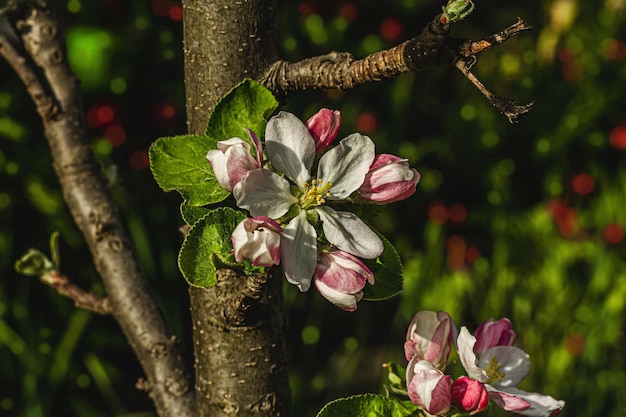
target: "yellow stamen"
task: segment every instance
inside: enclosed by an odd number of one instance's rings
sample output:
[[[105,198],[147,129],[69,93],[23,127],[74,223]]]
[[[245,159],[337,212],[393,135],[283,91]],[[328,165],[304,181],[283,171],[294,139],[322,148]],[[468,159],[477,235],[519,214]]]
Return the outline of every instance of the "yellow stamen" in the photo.
[[[496,383],[504,378],[506,374],[501,371],[501,366],[498,362],[497,358],[494,356],[489,362],[489,364],[486,370],[486,373],[488,377],[488,383],[492,384]]]
[[[324,183],[322,179],[313,179],[308,183],[304,183],[303,186],[304,191],[300,199],[300,205],[302,209],[307,209],[312,206],[321,205],[325,203],[325,198],[331,197],[330,189],[332,186],[331,182]]]

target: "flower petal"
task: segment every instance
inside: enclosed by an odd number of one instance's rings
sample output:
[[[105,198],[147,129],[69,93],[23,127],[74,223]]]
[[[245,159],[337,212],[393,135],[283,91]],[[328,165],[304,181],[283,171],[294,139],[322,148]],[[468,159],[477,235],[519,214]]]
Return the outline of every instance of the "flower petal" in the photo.
[[[470,377],[481,382],[487,382],[488,378],[486,372],[476,364],[477,360],[476,355],[473,350],[473,348],[476,342],[476,338],[471,334],[465,326],[463,326],[460,331],[457,341],[458,351],[459,357],[464,368]]]
[[[305,123],[315,142],[316,148],[316,153],[321,153],[328,148],[338,135],[341,123],[341,113],[337,110],[332,110],[325,108],[323,108],[308,119]]]
[[[268,170],[262,169],[256,169],[249,172],[233,189],[233,194],[237,202],[238,207],[248,210],[252,216],[266,216],[275,219],[285,214],[289,209],[297,200],[290,192],[290,185],[288,181],[276,174]]]
[[[303,293],[309,289],[317,261],[317,236],[314,227],[306,220],[306,212],[303,211],[292,219],[284,229],[281,241],[281,260],[285,276],[288,282],[298,286]]]
[[[347,198],[363,184],[365,176],[369,170],[375,156],[375,148],[374,144],[369,137],[355,133],[341,140],[338,145],[325,153],[320,160],[317,172],[317,178],[322,179],[324,183],[330,182],[333,186],[330,190],[331,194],[327,199],[332,200],[343,200]]]
[[[480,368],[486,369],[490,366],[490,361],[495,358],[499,367],[499,372],[504,374],[504,378],[496,382],[489,383],[497,388],[516,387],[527,375],[530,369],[530,362],[529,355],[519,348],[512,346],[495,346],[485,351],[480,357],[477,364]]]
[[[357,308],[357,302],[361,300],[363,296],[363,292],[362,291],[352,294],[343,292],[330,287],[320,280],[315,278],[314,284],[322,296],[335,305],[346,311],[355,311]]]
[[[412,402],[423,408],[430,414],[435,415],[444,414],[449,410],[451,403],[451,379],[450,375],[446,375],[441,371],[437,369],[428,361],[422,360],[415,363],[415,357],[408,366],[413,368],[411,378],[407,380],[408,393]]]
[[[366,259],[374,259],[382,253],[383,249],[383,243],[374,231],[353,213],[344,211],[337,211],[327,206],[314,208],[320,217],[325,235],[329,242],[333,244],[338,248],[351,254]]]
[[[514,396],[518,399],[525,401],[531,405],[527,408],[517,412],[522,415],[537,417],[553,417],[559,414],[565,405],[564,401],[558,400],[550,396],[537,393],[528,392],[515,388],[508,388],[504,391],[500,391],[501,396],[503,393]],[[503,407],[501,408],[508,409]]]
[[[307,182],[310,178],[310,171],[315,155],[315,144],[313,139],[306,126],[293,114],[286,112],[281,112],[269,120],[266,129],[266,133],[265,140],[268,157],[274,168],[282,172],[299,186]]]
[[[512,328],[510,320],[507,318],[503,318],[494,322],[492,318],[490,318],[479,326],[475,331],[475,335],[477,342],[473,350],[479,355],[491,347],[502,345],[509,346],[513,344],[516,338],[516,332]]]
[[[527,409],[532,405],[527,401],[522,398],[515,395],[504,392],[496,389],[487,384],[485,386],[489,394],[489,399],[501,408],[505,410],[510,411],[520,412]]]

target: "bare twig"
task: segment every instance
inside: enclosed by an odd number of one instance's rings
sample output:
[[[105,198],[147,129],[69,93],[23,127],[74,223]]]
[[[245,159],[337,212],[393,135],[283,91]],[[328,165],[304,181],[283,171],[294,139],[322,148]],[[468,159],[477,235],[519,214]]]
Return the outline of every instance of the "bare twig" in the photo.
[[[109,296],[102,302],[63,280],[56,287],[59,292],[75,300],[78,304],[109,312],[118,322],[141,364],[148,382],[149,393],[160,416],[196,416],[195,394],[178,345],[171,336],[144,279],[118,212],[110,197],[99,167],[86,140],[80,93],[77,82],[68,65],[58,23],[48,0],[21,0],[11,2],[0,11],[0,55],[4,57],[20,76],[35,104],[43,122],[45,136],[50,147],[55,169],[63,191],[64,198],[76,223],[84,236]]]
[[[112,314],[111,304],[108,298],[100,297],[90,292],[86,292],[74,284],[64,275],[54,272],[49,274],[44,281],[46,283],[56,290],[59,294],[72,300],[73,300],[76,306],[98,314],[105,315]]]
[[[520,19],[514,24],[484,40],[476,41],[448,37],[450,26],[439,14],[424,29],[419,36],[389,49],[372,54],[360,60],[355,60],[351,54],[343,52],[336,52],[291,63],[280,60],[274,63],[259,81],[263,83],[278,96],[286,97],[300,91],[315,89],[348,89],[387,78],[391,78],[410,71],[416,71],[426,67],[452,63],[464,73],[479,89],[495,107],[507,116],[512,123],[516,121],[531,109],[532,105],[520,106],[513,100],[490,93],[474,75],[469,72],[467,62],[474,63],[478,54],[522,32],[533,28]]]
[[[526,105],[519,105],[512,99],[496,95],[490,92],[478,79],[470,70],[473,63],[472,61],[468,62],[462,59],[458,59],[455,63],[455,65],[478,89],[488,100],[496,108],[508,118],[511,123],[515,123],[527,115],[534,105],[534,101]]]

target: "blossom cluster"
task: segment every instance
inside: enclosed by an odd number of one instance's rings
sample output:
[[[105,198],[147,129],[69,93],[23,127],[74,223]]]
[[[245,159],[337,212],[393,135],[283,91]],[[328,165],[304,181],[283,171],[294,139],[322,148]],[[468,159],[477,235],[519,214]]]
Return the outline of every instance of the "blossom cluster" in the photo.
[[[281,112],[268,121],[265,133],[265,161],[261,142],[255,132],[247,130],[250,142],[238,137],[218,142],[217,148],[208,152],[207,156],[219,185],[233,193],[237,206],[248,211],[251,216],[239,224],[232,234],[235,260],[250,259],[255,266],[269,266],[281,264],[287,281],[306,292],[313,283],[324,297],[344,310],[353,311],[363,296],[363,289],[367,283],[374,284],[374,275],[361,259],[375,259],[383,252],[383,243],[376,233],[353,212],[338,209],[346,203],[386,204],[404,199],[413,194],[420,176],[416,170],[409,167],[407,160],[388,154],[375,154],[374,144],[369,137],[356,133],[347,136],[334,147],[330,147],[338,135],[341,123],[340,112],[323,108],[304,123],[291,113]]]
[[[407,389],[410,400],[431,415],[444,415],[454,408],[459,412],[473,414],[486,410],[490,401],[505,410],[526,416],[551,417],[558,415],[564,406],[564,402],[556,400],[550,396],[524,391],[516,387],[528,373],[530,366],[529,356],[522,350],[514,346],[516,334],[507,318],[494,321],[490,319],[480,325],[473,336],[465,326],[458,332],[450,316],[444,312],[422,311],[415,315],[409,326],[404,347],[405,355],[409,362],[406,372]],[[444,372],[452,346],[457,349],[461,363],[467,374],[452,381],[452,377]]]

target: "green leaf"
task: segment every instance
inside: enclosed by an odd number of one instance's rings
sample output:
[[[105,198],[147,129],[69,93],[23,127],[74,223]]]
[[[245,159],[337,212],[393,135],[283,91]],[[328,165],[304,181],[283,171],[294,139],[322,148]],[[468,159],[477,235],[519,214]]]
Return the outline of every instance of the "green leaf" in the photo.
[[[14,267],[17,273],[29,276],[41,276],[49,273],[54,270],[55,267],[53,262],[49,259],[47,255],[36,249],[30,248],[26,253],[15,262]]]
[[[421,415],[418,407],[409,402],[374,394],[364,394],[336,400],[329,403],[318,413],[317,417],[398,417],[417,416]]]
[[[207,151],[216,148],[216,141],[205,136],[191,135],[184,135],[172,137],[163,137],[154,142],[149,149],[150,166],[154,177],[158,185],[166,192],[176,190],[182,195],[188,205],[199,206],[215,203],[224,200],[230,193],[222,188],[216,181],[210,165],[206,158]]]
[[[211,211],[211,209],[205,207],[193,206],[183,203],[181,203],[180,210],[181,215],[183,219],[187,225],[193,225]]]
[[[219,101],[211,115],[206,130],[206,135],[219,141],[237,137],[249,140],[244,128],[252,129],[259,137],[263,137],[267,119],[276,109],[279,103],[273,95],[267,88],[255,81],[247,79],[235,87]]]
[[[216,281],[216,267],[222,264],[229,255],[233,248],[231,242],[230,237],[236,225],[246,217],[243,213],[229,208],[219,208],[208,212],[205,216],[193,224],[184,241],[179,254],[178,261],[179,267],[184,277],[190,285],[206,288],[213,286]]]
[[[364,295],[363,299],[370,301],[376,301],[388,299],[396,295],[402,291],[403,287],[403,276],[401,260],[397,252],[391,243],[383,236],[380,233],[376,232],[383,242],[384,248],[383,253],[374,261],[365,261],[366,264],[374,274],[375,278],[375,285],[367,285],[364,289]]]

